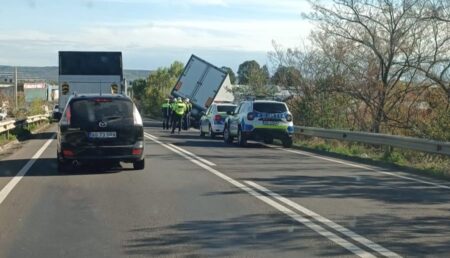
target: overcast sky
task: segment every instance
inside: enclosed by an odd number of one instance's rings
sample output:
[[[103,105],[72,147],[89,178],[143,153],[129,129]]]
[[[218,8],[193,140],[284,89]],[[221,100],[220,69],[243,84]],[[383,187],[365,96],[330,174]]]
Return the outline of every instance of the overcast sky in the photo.
[[[130,69],[152,69],[168,65],[176,59],[185,63],[191,54],[195,54],[219,66],[226,65],[236,70],[239,64],[246,60],[254,59],[263,64],[267,63],[267,52],[272,50],[272,40],[286,47],[296,47],[309,35],[312,25],[301,18],[301,13],[309,10],[309,4],[302,0],[113,0],[19,0],[9,1],[3,0],[0,17],[0,64],[7,65],[57,66],[57,50],[117,50],[123,52],[124,66]]]

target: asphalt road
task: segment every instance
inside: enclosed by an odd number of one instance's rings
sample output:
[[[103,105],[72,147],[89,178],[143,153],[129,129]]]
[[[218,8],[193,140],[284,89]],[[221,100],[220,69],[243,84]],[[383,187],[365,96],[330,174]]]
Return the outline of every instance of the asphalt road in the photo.
[[[296,150],[288,150],[252,142],[245,148],[224,144],[221,139],[200,138],[195,130],[175,135],[162,131],[158,122],[146,121],[146,170],[134,171],[129,163],[108,171],[99,166],[83,168],[69,174],[58,174],[56,167],[56,142],[52,140],[54,127],[35,136],[12,154],[0,160],[0,257],[152,257],[156,256],[229,257],[369,257],[392,256],[421,257],[450,257],[450,185],[445,182],[331,158]]]

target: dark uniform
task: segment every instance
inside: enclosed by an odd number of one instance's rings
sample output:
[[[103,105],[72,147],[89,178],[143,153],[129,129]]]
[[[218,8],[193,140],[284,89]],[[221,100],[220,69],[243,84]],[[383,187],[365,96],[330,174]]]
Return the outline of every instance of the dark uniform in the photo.
[[[190,119],[192,107],[192,105],[189,101],[189,99],[185,99],[186,111],[184,117],[184,124],[183,128],[184,130],[188,130],[190,127]]]
[[[169,100],[165,100],[167,101],[163,103],[161,107],[162,114],[163,118],[163,129],[169,129],[169,123],[172,110],[171,111],[171,106],[169,102]]]

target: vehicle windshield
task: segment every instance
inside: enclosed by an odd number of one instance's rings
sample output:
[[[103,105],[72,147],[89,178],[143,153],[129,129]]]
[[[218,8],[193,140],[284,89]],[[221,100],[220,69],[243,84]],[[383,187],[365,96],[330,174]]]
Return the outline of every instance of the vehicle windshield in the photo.
[[[283,113],[287,111],[286,105],[282,103],[253,103],[253,108],[255,112],[270,113]]]
[[[231,112],[235,110],[236,106],[232,105],[226,105],[222,106],[217,106],[217,111],[220,112]]]
[[[84,99],[82,100],[76,100],[71,103],[71,125],[76,127],[92,123],[95,123],[100,121],[109,122],[116,120],[124,121],[125,120],[133,119],[133,106],[132,102],[128,100],[110,99]]]

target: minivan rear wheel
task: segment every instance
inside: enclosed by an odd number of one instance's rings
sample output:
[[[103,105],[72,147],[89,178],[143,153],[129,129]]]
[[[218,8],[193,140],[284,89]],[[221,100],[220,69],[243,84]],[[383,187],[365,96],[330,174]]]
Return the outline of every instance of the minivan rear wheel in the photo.
[[[133,168],[136,170],[143,170],[145,167],[145,159],[144,159],[137,161],[133,162]]]

